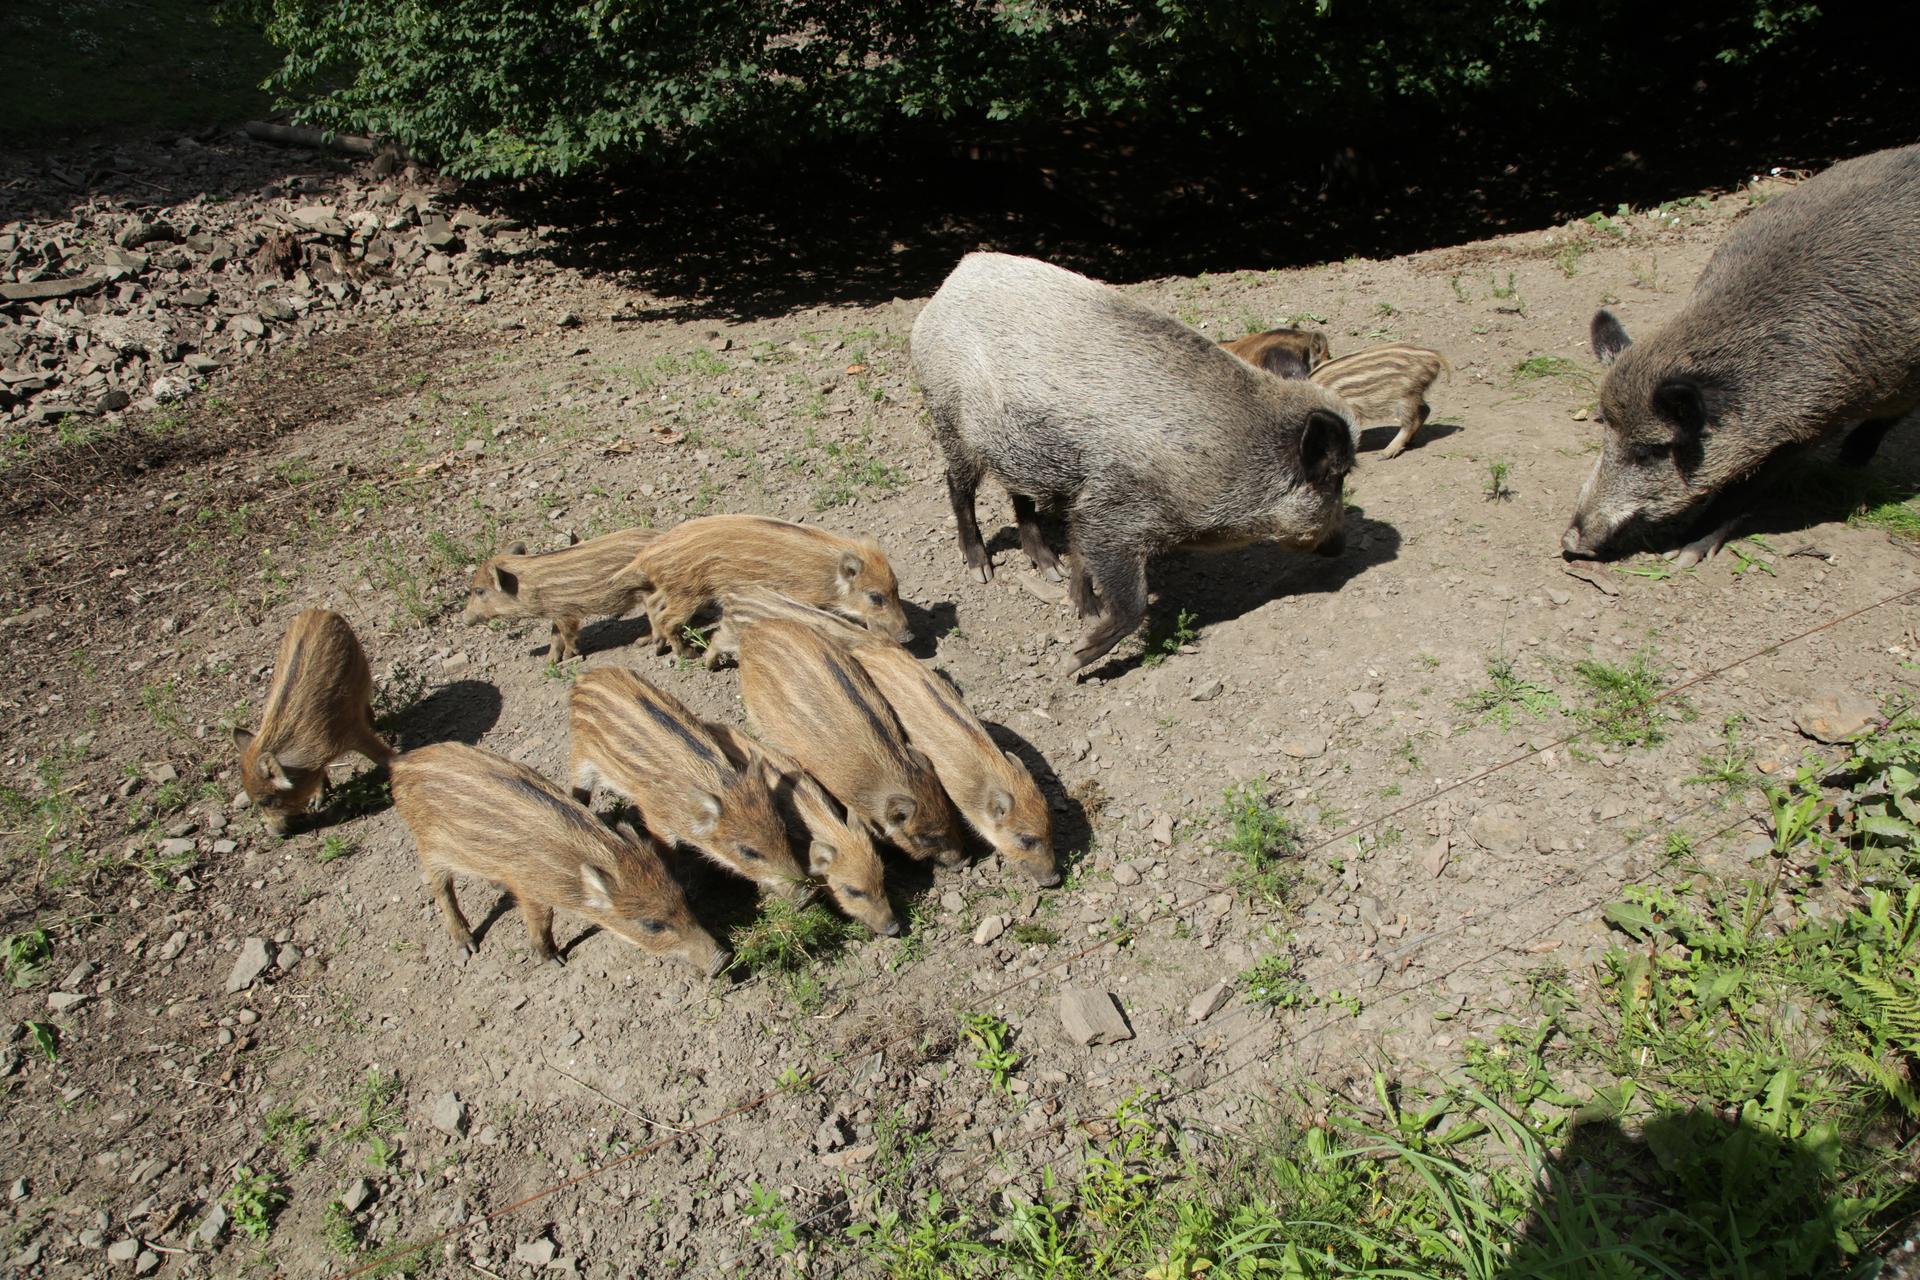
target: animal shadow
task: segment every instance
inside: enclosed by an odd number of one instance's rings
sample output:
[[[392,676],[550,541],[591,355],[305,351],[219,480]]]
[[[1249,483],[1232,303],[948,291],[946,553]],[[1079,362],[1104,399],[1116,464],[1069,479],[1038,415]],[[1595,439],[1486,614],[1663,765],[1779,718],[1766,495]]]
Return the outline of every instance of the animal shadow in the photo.
[[[1284,594],[1305,595],[1336,591],[1366,570],[1396,560],[1401,538],[1394,526],[1366,516],[1354,507],[1345,514],[1345,549],[1335,557],[1286,550],[1271,544],[1258,544],[1230,552],[1178,554],[1161,557],[1149,569],[1149,583],[1157,606],[1150,611],[1149,636],[1168,635],[1175,630],[1152,618],[1170,605],[1190,611],[1198,628],[1234,619]],[[1110,656],[1086,673],[1108,678],[1136,669],[1155,651],[1151,642],[1135,653]]]
[[[606,619],[583,627],[579,636],[579,648],[583,656],[603,650],[609,650],[632,646],[642,637],[651,633],[649,619],[644,614],[629,618]],[[544,651],[551,657],[554,650],[551,637]]]
[[[499,689],[489,683],[476,680],[459,680],[441,686],[390,717],[386,726],[395,747],[405,750],[440,742],[453,741],[475,746],[497,722],[504,706]]]
[[[932,657],[940,640],[958,628],[957,603],[949,600],[923,606],[903,600],[903,607],[914,638],[906,647],[916,656],[924,659]]]
[[[1406,447],[1403,454],[1416,452],[1431,444],[1461,432],[1464,428],[1456,424],[1428,421]],[[1359,449],[1362,453],[1384,449],[1400,429],[1395,425],[1391,425],[1363,428],[1359,437]]]
[[[1093,822],[1085,804],[1069,791],[1040,749],[1005,725],[984,719],[988,735],[1005,750],[1013,752],[1039,785],[1053,819],[1053,855],[1063,877],[1069,876],[1093,847]]]

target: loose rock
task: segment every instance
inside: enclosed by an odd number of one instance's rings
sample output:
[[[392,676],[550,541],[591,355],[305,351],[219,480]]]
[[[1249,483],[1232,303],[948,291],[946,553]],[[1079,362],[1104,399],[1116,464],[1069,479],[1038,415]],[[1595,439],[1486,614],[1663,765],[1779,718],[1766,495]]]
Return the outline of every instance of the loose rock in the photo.
[[[1793,716],[1794,724],[1802,734],[1822,743],[1838,743],[1854,738],[1878,719],[1878,707],[1868,699],[1846,691],[1831,691],[1810,698],[1795,709]]]
[[[464,1135],[467,1123],[467,1108],[455,1092],[447,1092],[437,1099],[432,1114],[432,1122],[436,1128],[456,1138]]]
[[[1510,854],[1518,851],[1526,843],[1527,829],[1521,814],[1513,805],[1502,802],[1484,806],[1472,819],[1469,825],[1469,833],[1474,842],[1482,848],[1498,854]]]
[[[267,939],[252,936],[244,943],[226,980],[225,989],[229,994],[247,990],[272,962]]]
[[[1060,1014],[1067,1037],[1075,1044],[1091,1047],[1133,1039],[1133,1034],[1116,999],[1110,992],[1088,990],[1067,990],[1060,998]]]

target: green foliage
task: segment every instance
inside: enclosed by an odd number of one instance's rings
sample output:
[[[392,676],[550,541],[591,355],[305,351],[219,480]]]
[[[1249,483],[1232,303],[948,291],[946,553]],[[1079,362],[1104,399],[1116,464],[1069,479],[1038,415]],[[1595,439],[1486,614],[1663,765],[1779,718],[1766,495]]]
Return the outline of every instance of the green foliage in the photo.
[[[808,0],[776,5],[713,0],[636,4],[597,0],[563,6],[535,0],[225,0],[226,11],[256,20],[285,59],[268,83],[307,122],[335,130],[389,135],[465,177],[571,173],[624,160],[745,162],[780,150],[887,135],[911,123],[944,132],[980,125],[1024,127],[1116,119],[1232,137],[1274,124],[1272,85],[1288,85],[1288,128],[1341,120],[1391,103],[1418,110],[1562,101],[1617,69],[1645,62],[1645,45],[1630,39],[1629,0],[1600,0],[1574,9],[1527,0],[1494,0],[1469,12],[1399,0],[1360,9],[1319,0],[1118,0],[1072,5],[1046,0],[994,4],[882,4],[869,0]],[[1760,0],[1715,0],[1688,17],[1736,59],[1790,35],[1813,19],[1813,7]],[[1694,68],[1710,50],[1682,54]]]
[[[286,1168],[295,1172],[309,1162],[315,1153],[318,1144],[313,1140],[314,1121],[289,1104],[284,1104],[268,1112],[264,1119],[264,1134],[266,1141],[277,1149]]]
[[[755,971],[766,969],[791,972],[802,970],[812,962],[836,954],[855,934],[857,927],[816,903],[800,908],[784,898],[768,897],[761,899],[759,912],[753,919],[734,929],[729,939],[734,955],[733,968]]]
[[[1510,500],[1514,492],[1508,482],[1511,469],[1510,463],[1496,458],[1488,463],[1488,480],[1484,491],[1486,499],[1490,501]]]
[[[967,1013],[961,1019],[963,1034],[979,1053],[971,1065],[988,1073],[991,1086],[996,1092],[1008,1093],[1012,1075],[1020,1062],[1020,1056],[1007,1045],[1012,1030],[1006,1021],[991,1014]]]
[[[1194,625],[1198,620],[1198,615],[1184,609],[1179,609],[1173,629],[1170,633],[1150,636],[1146,644],[1146,652],[1141,666],[1156,667],[1198,638],[1198,631]]]
[[[1551,689],[1518,676],[1513,659],[1497,654],[1487,659],[1486,670],[1491,684],[1458,700],[1455,704],[1459,709],[1474,714],[1478,720],[1495,722],[1503,729],[1511,729],[1518,713],[1539,721],[1560,708],[1560,699]]]
[[[1590,740],[1612,747],[1653,746],[1665,741],[1665,727],[1673,714],[1689,714],[1684,700],[1660,697],[1664,684],[1663,673],[1655,667],[1652,654],[1646,651],[1635,654],[1628,664],[1618,666],[1591,658],[1575,663],[1575,674],[1587,688],[1590,702],[1572,713],[1581,721]]]
[[[41,980],[45,966],[50,960],[52,952],[49,936],[44,929],[34,928],[6,937],[0,963],[4,968],[4,977],[11,986],[23,988],[35,985]]]
[[[1223,814],[1230,828],[1223,847],[1237,859],[1229,877],[1235,887],[1267,905],[1286,905],[1300,874],[1297,860],[1298,840],[1289,822],[1273,800],[1268,780],[1263,775],[1226,788],[1223,799]]]
[[[234,1184],[225,1195],[225,1201],[231,1211],[235,1226],[252,1240],[264,1241],[271,1235],[273,1220],[288,1201],[287,1191],[269,1175],[242,1165],[237,1169]]]
[[[1311,1002],[1310,992],[1298,976],[1292,954],[1281,952],[1262,958],[1240,975],[1240,982],[1249,1002],[1262,1007],[1276,1010],[1298,1008]]]

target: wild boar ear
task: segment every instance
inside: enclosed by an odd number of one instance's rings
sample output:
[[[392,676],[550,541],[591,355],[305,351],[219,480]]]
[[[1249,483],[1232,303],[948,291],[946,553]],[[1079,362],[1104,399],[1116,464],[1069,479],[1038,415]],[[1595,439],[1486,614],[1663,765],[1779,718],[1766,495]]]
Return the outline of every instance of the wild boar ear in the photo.
[[[639,832],[628,822],[623,820],[614,824],[614,831],[623,839],[632,845],[643,846],[643,839]]]
[[[813,874],[823,874],[829,870],[839,854],[832,844],[817,839],[811,842],[809,849],[809,871]]]
[[[1016,767],[1024,770],[1025,766],[1018,756],[1010,750],[1003,750],[1003,756],[1012,764]]]
[[[1597,311],[1590,324],[1590,345],[1597,360],[1603,365],[1609,365],[1631,344],[1631,340],[1620,321],[1609,311],[1603,308]]]
[[[1658,413],[1689,436],[1696,436],[1704,430],[1707,422],[1707,410],[1700,387],[1690,379],[1673,377],[1662,382],[1653,393],[1653,406]]]
[[[904,794],[894,794],[885,800],[882,811],[887,829],[892,830],[903,828],[912,820],[917,810],[917,803],[912,796]]]
[[[1013,809],[1013,798],[1010,792],[1003,788],[996,787],[989,790],[987,798],[987,812],[993,821],[1004,821]]]
[[[1300,455],[1303,476],[1311,486],[1321,485],[1351,470],[1354,462],[1354,441],[1349,425],[1340,415],[1325,409],[1315,409],[1310,413],[1301,438]]]
[[[592,864],[583,862],[579,867],[584,896],[583,904],[587,909],[605,911],[612,909],[611,889],[603,871]]]
[[[255,736],[253,731],[242,728],[236,726],[232,731],[232,737],[234,745],[240,752],[245,752],[253,741]]]
[[[523,556],[527,554],[527,544],[522,541],[516,541],[509,546],[507,554],[518,556]]]
[[[291,791],[294,786],[277,757],[271,753],[264,753],[259,759],[259,767],[263,775],[271,784],[276,791],[285,792]]]
[[[518,576],[496,564],[491,567],[494,587],[499,591],[510,596],[517,596],[519,587]]]
[[[850,592],[863,567],[862,557],[856,552],[849,551],[843,554],[838,565],[838,590],[842,595]]]
[[[691,798],[694,815],[692,825],[695,835],[705,835],[713,830],[721,814],[722,805],[719,797],[696,786],[692,791]]]

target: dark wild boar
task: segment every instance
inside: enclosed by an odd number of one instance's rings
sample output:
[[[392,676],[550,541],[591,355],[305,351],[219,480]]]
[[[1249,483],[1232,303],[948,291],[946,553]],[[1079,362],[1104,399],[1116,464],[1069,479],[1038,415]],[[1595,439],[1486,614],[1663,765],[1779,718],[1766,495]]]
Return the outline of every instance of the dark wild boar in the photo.
[[[529,768],[464,744],[442,743],[407,752],[392,762],[394,805],[416,839],[426,883],[456,944],[471,953],[475,944],[453,890],[454,873],[483,877],[508,890],[519,904],[536,957],[559,961],[552,937],[553,908],[560,907],[590,919],[620,939],[651,954],[685,962],[709,975],[719,974],[731,956],[698,924],[652,842],[629,828],[612,831],[552,783]]]
[[[377,764],[388,762],[395,753],[373,727],[372,680],[368,662],[349,624],[338,614],[313,608],[296,616],[281,643],[258,732],[235,728],[242,784],[272,834],[285,836],[292,816],[306,811],[324,786],[331,761],[355,751]]]
[[[1580,493],[1561,547],[1568,558],[1607,556],[1684,522],[1707,530],[1678,553],[1681,565],[1696,564],[1724,544],[1756,487],[1741,483],[1787,450],[1846,432],[1840,458],[1856,465],[1869,461],[1890,425],[1920,405],[1920,146],[1908,146],[1843,162],[1744,216],[1715,251],[1678,315],[1651,337],[1635,343],[1610,311],[1597,312],[1589,332],[1595,356],[1607,367],[1598,395],[1604,447]]]
[[[1146,560],[1168,549],[1227,549],[1260,542],[1336,555],[1342,548],[1342,485],[1354,459],[1354,430],[1341,401],[1309,382],[1276,378],[1258,371],[1194,330],[1086,277],[1031,259],[979,252],[965,257],[918,316],[912,332],[911,359],[946,461],[948,486],[964,555],[979,582],[991,580],[992,568],[973,509],[981,477],[993,475],[1011,494],[1022,546],[1040,572],[1057,581],[1060,569],[1037,524],[1036,503],[1066,507],[1073,598],[1081,615],[1103,614],[1075,649],[1074,672],[1083,671],[1137,627],[1146,613]]]

